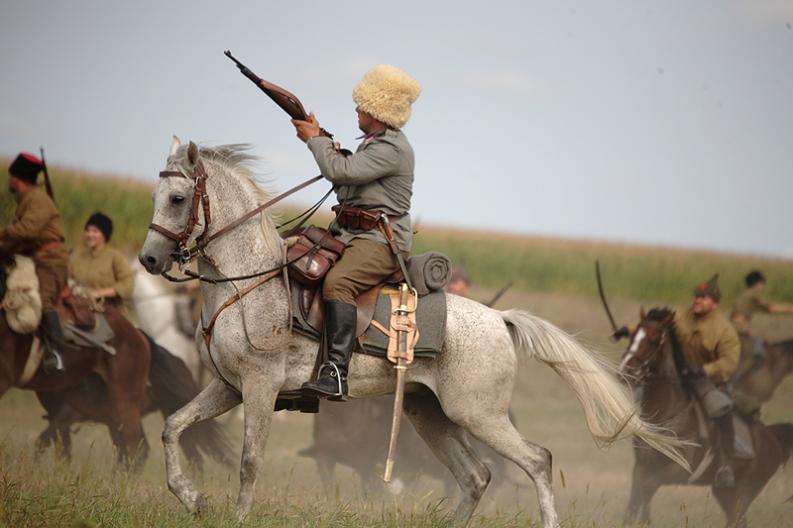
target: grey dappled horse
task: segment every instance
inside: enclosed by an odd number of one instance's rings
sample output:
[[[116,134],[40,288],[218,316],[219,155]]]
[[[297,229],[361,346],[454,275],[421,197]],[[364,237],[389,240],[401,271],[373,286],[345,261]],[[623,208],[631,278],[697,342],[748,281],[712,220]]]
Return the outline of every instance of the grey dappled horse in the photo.
[[[608,444],[623,436],[636,435],[653,447],[685,466],[677,451],[678,441],[639,419],[630,395],[603,361],[550,323],[523,311],[497,311],[465,298],[449,295],[445,344],[435,359],[416,359],[407,372],[406,415],[440,461],[450,469],[463,492],[453,521],[466,526],[490,481],[490,472],[470,447],[465,430],[523,469],[535,483],[544,528],[559,526],[552,490],[551,452],[522,438],[507,416],[520,357],[534,358],[548,365],[570,385],[583,406],[589,430],[598,443]],[[235,302],[232,297],[259,279],[214,284],[202,281],[204,325],[227,300],[232,304],[218,316],[210,339],[211,357],[203,340],[197,336],[203,362],[216,376],[194,400],[168,418],[163,432],[168,486],[191,513],[205,507],[205,498],[183,472],[177,449],[179,437],[187,427],[222,414],[242,402],[244,409],[244,438],[237,512],[241,520],[251,511],[254,488],[279,391],[296,390],[311,377],[318,343],[290,331],[291,314],[287,286],[280,272]],[[240,144],[200,149],[194,144],[183,145],[174,137],[166,166],[155,192],[152,224],[139,257],[148,272],[158,274],[171,268],[177,248],[176,234],[188,232],[188,245],[206,229],[209,236],[265,202],[270,197],[255,184],[249,166],[252,160]],[[243,276],[283,265],[286,248],[267,209],[210,243],[199,258],[199,272],[209,279]],[[350,364],[349,389],[351,397],[359,398],[392,393],[395,387],[395,372],[389,361],[356,353]],[[207,223],[203,207],[197,205],[195,230],[187,229],[198,179],[194,175],[205,169],[211,221]]]

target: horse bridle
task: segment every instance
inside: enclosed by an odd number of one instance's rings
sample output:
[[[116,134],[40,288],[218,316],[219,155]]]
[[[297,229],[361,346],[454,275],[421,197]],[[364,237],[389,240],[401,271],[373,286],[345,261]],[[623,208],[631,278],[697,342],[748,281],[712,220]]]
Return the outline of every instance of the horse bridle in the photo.
[[[658,342],[644,360],[639,362],[639,366],[636,370],[637,374],[633,376],[637,381],[641,382],[649,377],[649,366],[665,343],[669,333],[668,325],[663,325],[654,321],[645,321],[639,324],[640,329],[645,327],[660,328],[662,332],[660,340]],[[630,356],[635,358],[635,352]],[[623,362],[627,362],[627,358]]]
[[[204,224],[202,233],[196,239],[196,247],[205,247],[203,240],[206,235],[211,219],[209,196],[206,191],[207,174],[202,161],[199,158],[193,171],[187,175],[180,171],[163,171],[159,172],[159,178],[180,177],[194,181],[194,186],[191,207],[187,223],[180,233],[176,233],[158,224],[150,223],[149,228],[161,234],[177,243],[177,256],[183,263],[187,263],[195,255],[186,245],[199,221],[199,205],[203,207],[204,217]]]
[[[290,189],[250,211],[211,235],[207,235],[211,220],[209,196],[206,190],[206,183],[208,176],[203,163],[199,157],[196,163],[194,170],[187,175],[180,171],[160,171],[159,178],[174,177],[180,177],[194,181],[194,186],[190,212],[186,225],[180,233],[176,233],[158,224],[151,222],[149,228],[176,242],[178,249],[172,254],[184,265],[203,252],[209,243],[234,229],[257,214],[294,193],[324,178],[322,175],[318,175]],[[209,280],[185,270],[188,280],[198,279],[203,281],[217,283],[258,277],[287,266],[287,262],[276,268],[243,276],[216,280]],[[204,224],[202,232],[195,240],[195,244],[191,247],[187,245],[196,226],[199,222],[199,205],[203,207],[204,217]],[[163,274],[168,280],[174,280],[165,274]],[[330,190],[319,204],[329,195]],[[312,209],[319,208],[315,205]]]

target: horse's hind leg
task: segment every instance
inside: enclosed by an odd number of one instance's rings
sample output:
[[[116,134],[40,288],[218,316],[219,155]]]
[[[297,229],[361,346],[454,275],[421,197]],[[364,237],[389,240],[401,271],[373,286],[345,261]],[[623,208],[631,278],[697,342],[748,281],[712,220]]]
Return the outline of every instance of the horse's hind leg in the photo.
[[[240,396],[217,378],[211,381],[195,398],[186,405],[167,418],[162,436],[164,447],[168,487],[185,506],[189,512],[194,512],[204,505],[205,499],[195,488],[194,484],[183,473],[179,456],[179,438],[185,429],[195,424],[215,417],[227,411],[241,402]]]
[[[452,417],[474,435],[501,455],[513,461],[526,472],[535,484],[541,515],[543,528],[551,528],[559,526],[558,518],[554,503],[554,498],[551,485],[552,479],[552,457],[549,450],[525,440],[514,427],[506,412],[495,414],[492,409],[478,409],[476,413],[472,407],[468,407],[466,411],[461,411],[457,417]]]
[[[433,393],[406,393],[404,409],[415,429],[440,461],[452,472],[462,491],[462,497],[455,512],[455,523],[464,526],[468,524],[492,477],[488,468],[479,460],[478,456],[469,444],[467,435],[463,429],[451,421],[444,413]]]

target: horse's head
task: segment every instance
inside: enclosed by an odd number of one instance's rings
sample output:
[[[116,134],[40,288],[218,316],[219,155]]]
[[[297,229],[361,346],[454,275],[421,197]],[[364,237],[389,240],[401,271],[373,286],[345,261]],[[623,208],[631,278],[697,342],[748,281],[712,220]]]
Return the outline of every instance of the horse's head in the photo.
[[[206,176],[197,145],[191,141],[188,145],[183,146],[178,138],[174,135],[165,169],[161,172],[158,184],[153,194],[154,209],[152,222],[142,248],[139,254],[139,260],[149,273],[159,274],[170,269],[175,257],[185,250],[203,231],[202,225],[206,225],[201,199]]]
[[[673,326],[675,313],[667,308],[652,308],[649,313],[645,314],[643,308],[640,312],[640,322],[636,329],[631,335],[631,340],[628,347],[623,355],[620,365],[620,371],[627,376],[640,380],[645,377],[648,372],[658,372],[662,354],[660,352],[669,337],[669,333]]]

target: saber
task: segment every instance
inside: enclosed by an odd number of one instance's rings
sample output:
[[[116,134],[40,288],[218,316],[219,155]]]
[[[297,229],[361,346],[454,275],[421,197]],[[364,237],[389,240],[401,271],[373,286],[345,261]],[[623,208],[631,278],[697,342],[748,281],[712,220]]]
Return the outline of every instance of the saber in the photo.
[[[609,307],[608,303],[606,299],[603,287],[599,263],[599,260],[596,259],[595,267],[596,269],[596,275],[599,293],[601,301],[614,333],[615,334],[617,333],[618,329]]]
[[[494,296],[489,302],[484,305],[488,307],[492,308],[499,299],[512,287],[514,283],[510,282],[497,292]]]

